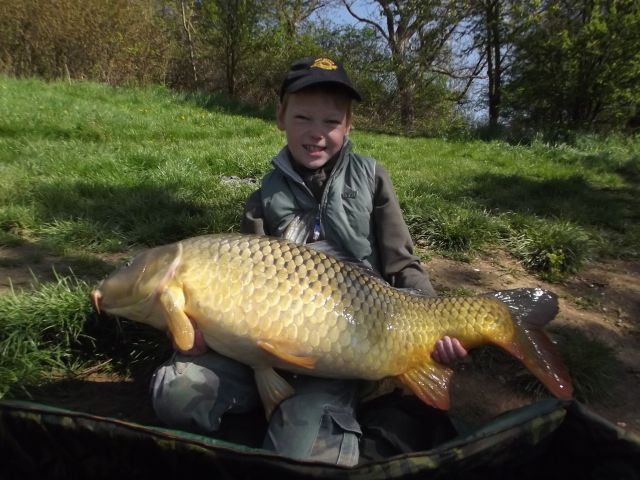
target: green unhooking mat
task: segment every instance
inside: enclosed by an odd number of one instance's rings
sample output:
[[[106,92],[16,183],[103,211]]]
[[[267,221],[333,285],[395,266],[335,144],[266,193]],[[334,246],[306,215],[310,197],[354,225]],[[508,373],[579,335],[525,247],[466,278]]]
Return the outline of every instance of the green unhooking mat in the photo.
[[[482,427],[431,449],[364,463],[350,469],[292,460],[261,450],[185,432],[141,425],[27,402],[0,401],[0,479],[51,478],[165,478],[248,479],[273,478],[278,480],[300,478],[353,479],[515,479],[640,479],[640,440],[593,413],[579,403],[545,400],[500,416]]]

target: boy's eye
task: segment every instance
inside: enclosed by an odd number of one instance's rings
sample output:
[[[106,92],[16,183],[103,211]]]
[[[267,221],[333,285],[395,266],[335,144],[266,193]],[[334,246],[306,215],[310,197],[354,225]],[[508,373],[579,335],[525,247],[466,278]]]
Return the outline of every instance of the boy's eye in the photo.
[[[305,121],[309,120],[309,117],[302,115],[296,115],[293,117],[297,120]]]

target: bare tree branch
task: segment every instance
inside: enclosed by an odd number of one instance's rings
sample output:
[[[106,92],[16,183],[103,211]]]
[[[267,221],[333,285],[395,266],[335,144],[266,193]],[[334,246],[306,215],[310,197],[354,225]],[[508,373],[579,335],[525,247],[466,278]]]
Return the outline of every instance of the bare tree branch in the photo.
[[[377,23],[370,19],[362,17],[358,15],[353,11],[352,7],[347,0],[342,0],[343,3],[352,17],[359,21],[370,25],[374,27],[383,37],[389,43],[389,37],[383,27],[382,27]]]

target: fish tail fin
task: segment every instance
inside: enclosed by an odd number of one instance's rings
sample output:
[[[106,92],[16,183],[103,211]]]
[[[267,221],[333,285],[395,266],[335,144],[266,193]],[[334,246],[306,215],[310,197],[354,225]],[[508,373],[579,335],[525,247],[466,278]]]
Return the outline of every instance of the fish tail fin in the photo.
[[[555,317],[558,311],[558,301],[556,296],[550,292],[537,288],[532,289],[519,289],[497,292],[491,295],[500,300],[508,306],[514,320],[514,335],[509,339],[495,342],[502,348],[516,357],[557,397],[561,399],[571,399],[573,392],[573,386],[567,369],[554,344],[543,328],[547,324]]]

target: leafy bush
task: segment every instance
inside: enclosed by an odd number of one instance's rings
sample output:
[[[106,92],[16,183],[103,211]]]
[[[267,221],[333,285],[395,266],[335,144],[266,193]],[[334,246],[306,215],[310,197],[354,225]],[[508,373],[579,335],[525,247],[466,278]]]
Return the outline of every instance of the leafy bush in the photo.
[[[541,273],[544,278],[550,281],[558,281],[570,274],[576,273],[591,255],[593,249],[594,241],[583,228],[566,221],[552,223],[536,221],[529,225],[521,232],[509,240],[512,251],[520,258],[528,269]]]

